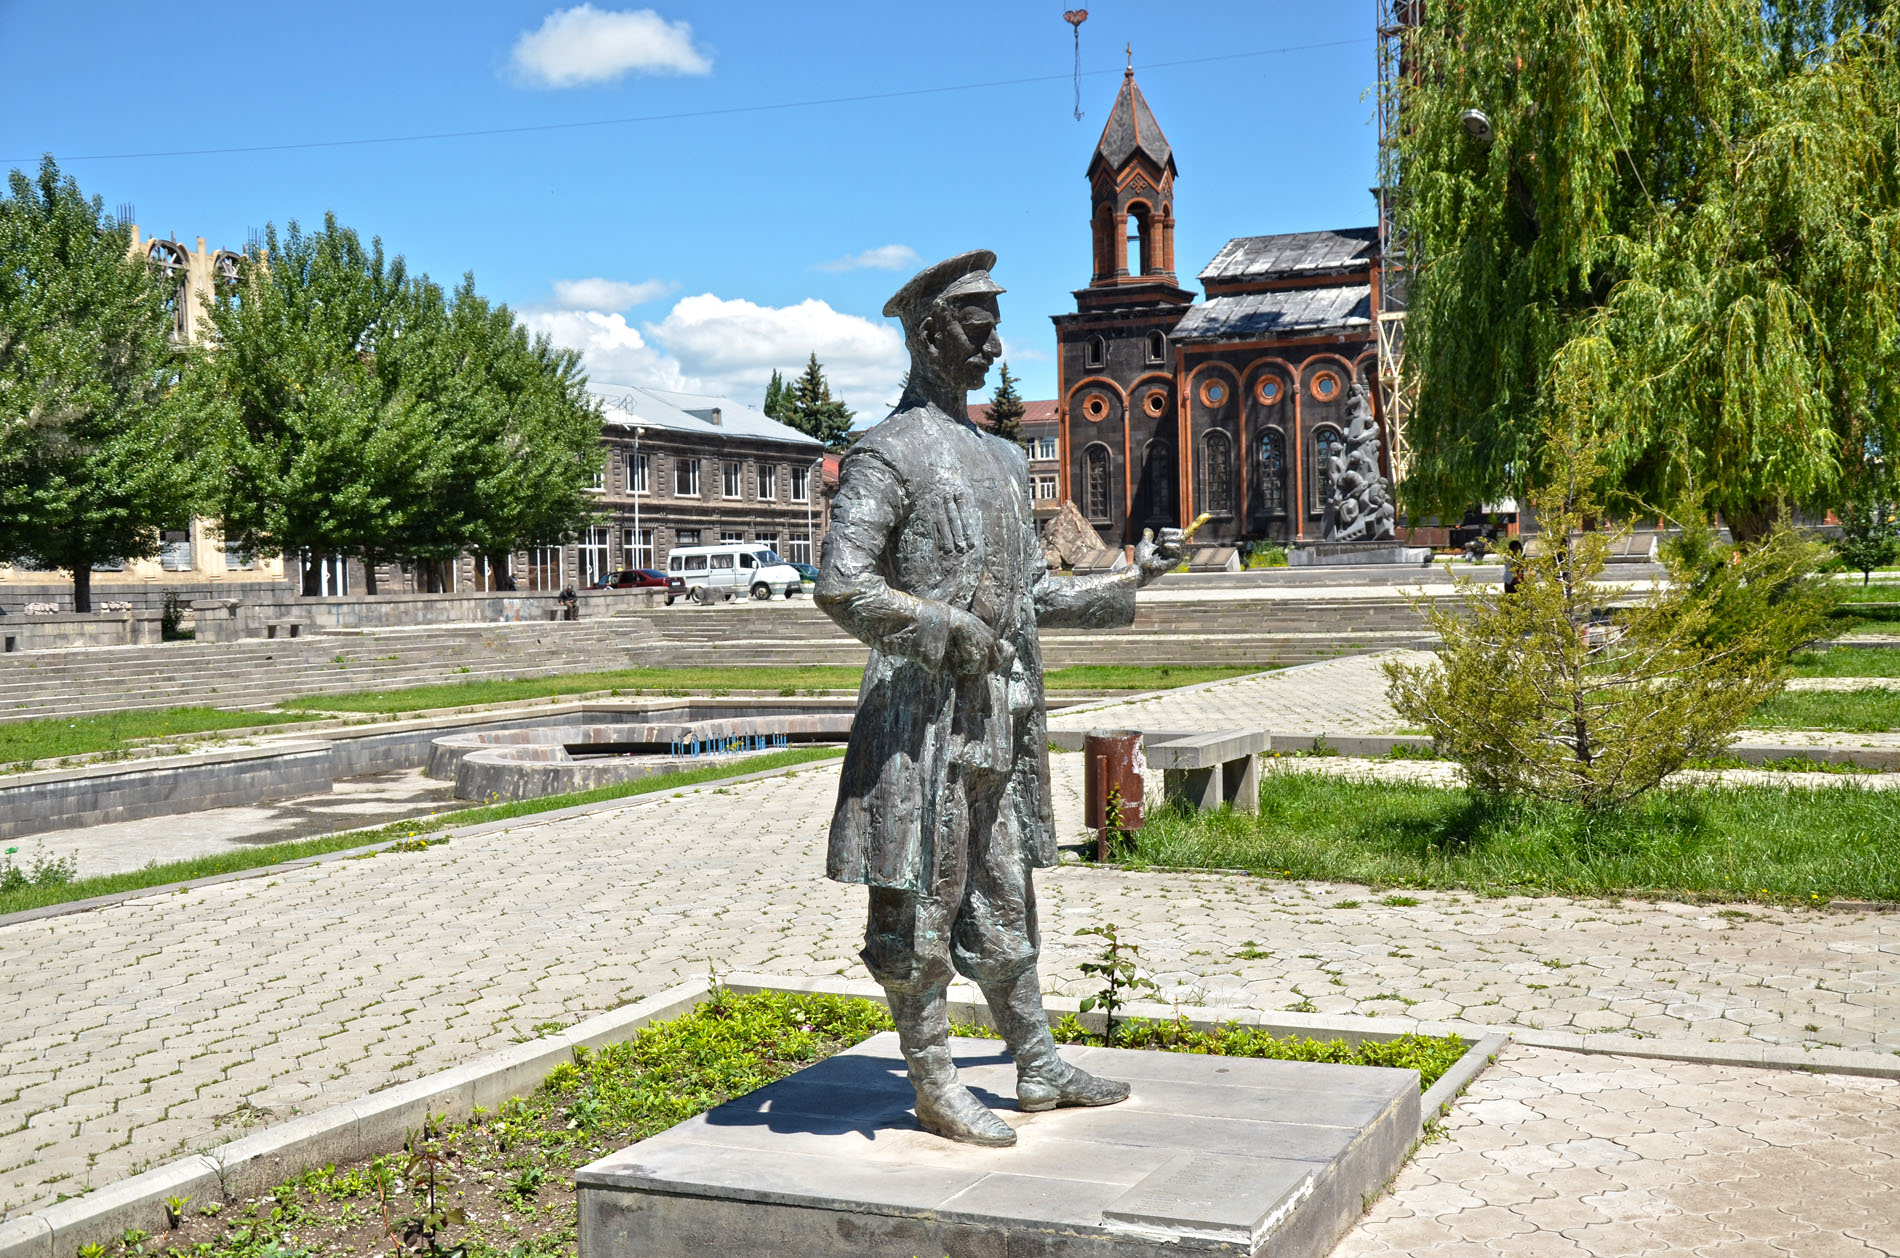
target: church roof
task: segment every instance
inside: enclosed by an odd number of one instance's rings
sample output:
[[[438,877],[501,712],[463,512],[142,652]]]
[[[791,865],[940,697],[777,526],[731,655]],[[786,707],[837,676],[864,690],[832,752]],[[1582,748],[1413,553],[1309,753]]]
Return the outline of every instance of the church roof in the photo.
[[[1377,251],[1377,229],[1373,227],[1358,228],[1235,238],[1228,241],[1198,277],[1204,283],[1296,277],[1337,270],[1363,270]]]
[[[1190,308],[1171,334],[1176,341],[1199,341],[1229,339],[1256,339],[1311,330],[1370,328],[1370,284],[1346,284],[1253,292],[1216,297]]]
[[[1108,163],[1111,169],[1121,169],[1136,151],[1142,152],[1162,170],[1170,169],[1172,161],[1171,148],[1134,80],[1133,71],[1128,69],[1099,141],[1095,156]]]

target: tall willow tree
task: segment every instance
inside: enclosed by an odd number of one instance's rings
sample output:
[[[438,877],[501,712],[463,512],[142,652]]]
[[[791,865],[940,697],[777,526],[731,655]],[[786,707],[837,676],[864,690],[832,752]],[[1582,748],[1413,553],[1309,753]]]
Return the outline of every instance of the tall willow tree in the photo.
[[[1718,510],[1742,537],[1761,536],[1785,505],[1826,505],[1900,446],[1900,66],[1895,63],[1900,6],[1806,0],[1765,8],[1745,0],[1592,0],[1558,23],[1535,0],[1475,0],[1459,6],[1428,5],[1428,26],[1416,35],[1404,118],[1402,207],[1415,241],[1407,365],[1421,374],[1421,393],[1409,435],[1417,457],[1407,484],[1411,510],[1450,512],[1549,476],[1537,432],[1579,426],[1604,437],[1610,500],[1685,513]],[[1464,123],[1467,109],[1486,113],[1494,134],[1481,140]]]

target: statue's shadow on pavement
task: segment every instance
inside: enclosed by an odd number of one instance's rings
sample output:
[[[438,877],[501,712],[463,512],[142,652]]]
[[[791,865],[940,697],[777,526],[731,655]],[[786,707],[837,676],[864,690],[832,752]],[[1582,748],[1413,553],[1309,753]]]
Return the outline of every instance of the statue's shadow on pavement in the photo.
[[[913,1091],[901,1058],[848,1053],[837,1055],[777,1082],[716,1107],[705,1115],[707,1125],[717,1127],[759,1127],[775,1134],[797,1133],[824,1136],[855,1135],[874,1142],[885,1132],[917,1132]],[[1014,1078],[1012,1059],[1001,1051],[978,1056],[957,1054],[964,1081],[978,1101],[994,1110],[1015,1110],[1016,1100],[981,1085],[981,1078],[1000,1066],[1005,1078]]]

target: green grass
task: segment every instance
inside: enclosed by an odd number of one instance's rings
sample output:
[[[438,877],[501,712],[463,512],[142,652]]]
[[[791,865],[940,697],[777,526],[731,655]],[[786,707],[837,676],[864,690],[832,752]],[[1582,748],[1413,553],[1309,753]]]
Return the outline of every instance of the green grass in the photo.
[[[1900,649],[1880,647],[1862,647],[1842,646],[1820,651],[1798,652],[1791,660],[1793,675],[1809,677],[1900,677]]]
[[[388,841],[415,839],[426,844],[428,835],[445,829],[521,817],[573,806],[681,788],[703,782],[834,758],[843,753],[838,748],[810,747],[773,752],[733,762],[536,799],[470,807],[402,821],[376,829],[245,848],[181,861],[148,865],[140,869],[112,875],[31,880],[26,886],[0,878],[0,915],[248,870]],[[20,848],[27,840],[14,840],[10,847]]]
[[[594,692],[682,694],[692,692],[721,693],[736,690],[775,691],[787,696],[810,690],[855,690],[861,682],[862,668],[842,666],[732,667],[638,668],[523,679],[463,682],[398,689],[312,695],[288,700],[280,706],[288,709],[342,711],[386,714],[509,702]],[[1260,669],[1240,667],[1076,666],[1048,671],[1046,679],[1049,690],[1146,690],[1170,688],[1254,672]]]
[[[1264,778],[1260,813],[1159,811],[1134,838],[1131,865],[1234,869],[1301,879],[1359,882],[1383,888],[1466,888],[1489,894],[1680,896],[1697,900],[1754,900],[1809,903],[1837,898],[1900,899],[1900,792],[1854,788],[1715,787],[1656,791],[1621,809],[1592,817],[1575,808],[1537,802],[1488,802],[1460,788],[1350,780],[1284,771]]]
[[[136,740],[312,720],[310,715],[228,711],[206,707],[182,707],[156,711],[129,711],[88,716],[41,718],[0,724],[0,762],[20,762],[128,750]]]
[[[687,1014],[641,1028],[629,1039],[594,1050],[576,1049],[573,1062],[555,1067],[535,1090],[457,1123],[431,1122],[407,1137],[413,1150],[440,1160],[432,1176],[396,1146],[357,1162],[306,1170],[254,1198],[227,1206],[181,1202],[177,1229],[152,1238],[135,1232],[97,1250],[97,1258],[284,1258],[288,1255],[396,1252],[466,1254],[471,1258],[565,1258],[578,1252],[574,1169],[754,1091],[892,1027],[881,1004],[836,996],[771,993],[740,995],[719,988]],[[1277,1037],[1240,1025],[1199,1033],[1175,1023],[1132,1023],[1126,1043],[1145,1049],[1417,1068],[1427,1088],[1466,1051],[1461,1040],[1412,1037],[1349,1046],[1342,1042]],[[389,1234],[436,1212],[437,1216],[411,1247],[393,1245]],[[740,1104],[738,1122],[768,1121],[753,1105]],[[1087,1043],[1092,1037],[1067,1023],[1057,1037]],[[535,1034],[560,1028],[552,1023],[534,1026]]]
[[[1772,729],[1820,730],[1856,733],[1893,731],[1900,728],[1900,691],[1880,690],[1850,691],[1785,691],[1764,702],[1753,711],[1745,723],[1749,728]]]
[[[1842,604],[1900,603],[1900,583],[1874,581],[1864,586],[1857,580],[1852,582],[1836,581],[1829,583],[1829,590]]]

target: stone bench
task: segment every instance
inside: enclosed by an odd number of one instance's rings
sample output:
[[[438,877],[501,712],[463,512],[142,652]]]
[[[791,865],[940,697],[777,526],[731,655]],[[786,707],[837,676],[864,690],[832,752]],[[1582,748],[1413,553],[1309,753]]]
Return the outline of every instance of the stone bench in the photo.
[[[297,619],[268,619],[260,622],[266,639],[293,638],[301,636],[309,627],[308,622]]]
[[[1143,742],[1149,764],[1164,771],[1164,799],[1170,802],[1181,798],[1197,809],[1214,809],[1224,804],[1244,813],[1258,811],[1259,775],[1258,756],[1270,748],[1272,738],[1263,730],[1232,729],[1205,733],[1147,733]]]

